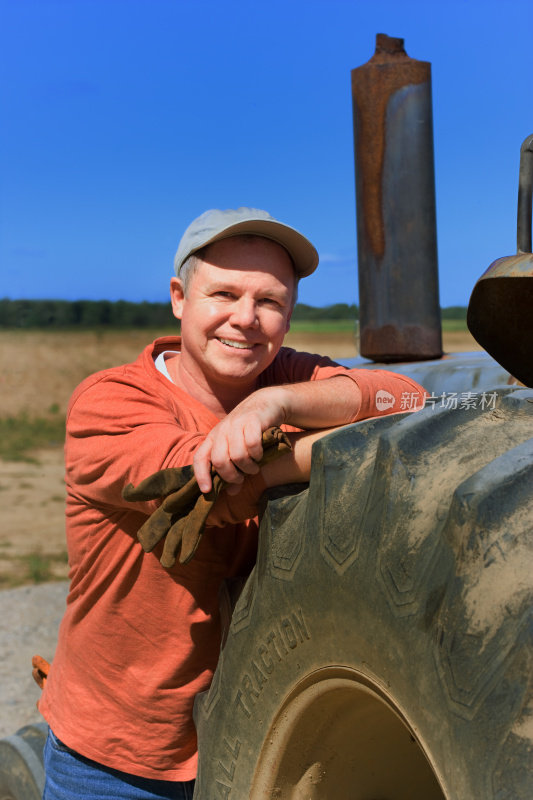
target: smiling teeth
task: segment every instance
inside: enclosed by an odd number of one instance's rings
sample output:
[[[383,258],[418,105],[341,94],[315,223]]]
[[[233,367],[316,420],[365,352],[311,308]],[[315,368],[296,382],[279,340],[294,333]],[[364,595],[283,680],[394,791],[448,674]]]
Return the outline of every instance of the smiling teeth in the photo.
[[[229,346],[239,349],[248,349],[252,346],[250,344],[244,343],[234,341],[221,338],[219,338],[219,341]]]

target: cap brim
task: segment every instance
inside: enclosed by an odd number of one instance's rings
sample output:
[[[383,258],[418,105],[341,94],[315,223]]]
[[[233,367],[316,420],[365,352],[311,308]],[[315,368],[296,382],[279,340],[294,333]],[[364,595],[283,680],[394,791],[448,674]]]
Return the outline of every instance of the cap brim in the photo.
[[[294,264],[295,271],[300,278],[308,276],[316,270],[319,260],[318,253],[312,244],[301,234],[295,229],[273,220],[254,219],[241,221],[229,226],[206,241],[189,255],[206,246],[220,240],[241,234],[251,234],[265,237],[283,246],[288,252]]]

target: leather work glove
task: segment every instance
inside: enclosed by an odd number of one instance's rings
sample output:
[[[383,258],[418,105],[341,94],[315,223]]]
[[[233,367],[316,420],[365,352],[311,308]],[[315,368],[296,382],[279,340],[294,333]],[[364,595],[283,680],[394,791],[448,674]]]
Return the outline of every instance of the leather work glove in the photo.
[[[123,489],[122,496],[128,502],[143,501],[164,498],[160,507],[156,509],[139,530],[137,536],[145,552],[150,552],[162,538],[166,537],[160,562],[166,568],[172,567],[179,551],[179,562],[186,565],[193,557],[200,542],[208,515],[225,483],[216,472],[212,469],[212,489],[204,495],[199,488],[191,465],[180,468],[169,468],[158,471],[145,479],[135,488],[131,483]],[[261,467],[291,450],[290,441],[280,428],[272,427],[262,433],[263,456],[258,463]]]

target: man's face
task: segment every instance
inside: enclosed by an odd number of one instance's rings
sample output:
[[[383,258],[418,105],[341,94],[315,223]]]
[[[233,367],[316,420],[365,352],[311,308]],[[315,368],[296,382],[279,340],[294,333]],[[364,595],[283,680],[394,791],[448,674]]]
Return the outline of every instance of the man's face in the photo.
[[[180,369],[185,369],[188,377],[207,383],[214,391],[230,383],[251,389],[257,377],[273,360],[289,327],[296,281],[292,263],[285,249],[271,240],[260,238],[233,237],[216,242],[210,246],[192,276],[186,298],[180,281],[173,279],[171,283],[171,297],[175,316],[181,320],[182,349]]]

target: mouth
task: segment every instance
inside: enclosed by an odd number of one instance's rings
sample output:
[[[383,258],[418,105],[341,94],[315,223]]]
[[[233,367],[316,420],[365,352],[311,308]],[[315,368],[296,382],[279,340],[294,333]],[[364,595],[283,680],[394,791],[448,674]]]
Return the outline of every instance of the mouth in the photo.
[[[252,343],[250,343],[218,337],[217,336],[218,341],[225,345],[225,346],[240,350],[251,350],[256,346]]]

